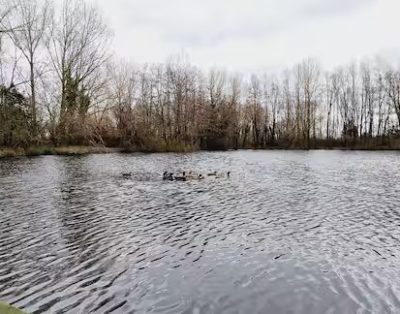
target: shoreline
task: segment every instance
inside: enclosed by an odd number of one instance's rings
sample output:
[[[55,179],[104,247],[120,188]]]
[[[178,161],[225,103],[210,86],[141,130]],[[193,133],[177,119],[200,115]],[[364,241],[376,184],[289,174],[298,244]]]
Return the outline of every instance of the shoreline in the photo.
[[[48,155],[53,156],[79,156],[93,154],[102,154],[119,153],[123,154],[136,153],[190,153],[203,151],[214,152],[249,150],[258,151],[274,151],[278,150],[283,151],[315,151],[319,150],[336,151],[400,151],[400,148],[394,147],[364,147],[360,146],[350,147],[318,147],[308,148],[284,147],[274,146],[263,148],[248,148],[217,150],[201,150],[201,149],[183,152],[181,151],[151,151],[129,150],[119,147],[89,146],[62,146],[58,147],[48,146],[37,146],[39,147],[21,148],[0,147],[0,158],[25,157],[44,156]]]
[[[48,146],[37,146],[39,147],[21,148],[0,147],[0,158],[25,157],[44,156],[48,155],[57,156],[76,156],[94,154],[99,154],[120,153],[123,151],[121,148],[117,148],[97,146],[62,146],[58,147]]]

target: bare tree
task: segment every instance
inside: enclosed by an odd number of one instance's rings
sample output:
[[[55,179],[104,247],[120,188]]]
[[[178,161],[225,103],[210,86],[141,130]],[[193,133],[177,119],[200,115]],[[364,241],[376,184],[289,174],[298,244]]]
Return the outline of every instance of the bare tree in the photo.
[[[12,26],[8,25],[8,21],[7,20],[9,16],[13,11],[16,8],[13,4],[6,0],[0,0],[0,41],[1,39],[1,35],[7,34],[7,33],[15,31],[20,27],[20,25],[16,26]],[[0,47],[1,49],[1,44]]]
[[[299,111],[303,113],[303,126],[304,124],[303,134],[307,148],[311,147],[310,146],[311,131],[315,124],[315,119],[314,121],[316,106],[315,107],[319,85],[319,80],[320,72],[318,64],[312,59],[307,59],[300,64],[297,68],[298,91],[297,94],[298,102],[298,106],[304,105],[303,110]],[[315,129],[314,131],[314,137],[315,135]]]
[[[109,62],[111,33],[97,8],[84,0],[64,0],[61,6],[51,7],[52,0],[0,0],[0,145],[28,145],[33,134],[37,140],[46,140],[45,133],[37,130],[47,130],[55,144],[109,144],[144,150],[183,150],[197,148],[238,148],[245,147],[264,148],[274,145],[309,148],[316,144],[365,145],[377,143],[377,137],[389,146],[400,136],[400,71],[366,62],[347,66],[327,73],[320,80],[320,68],[315,60],[307,59],[290,71],[286,71],[280,76],[234,75],[215,69],[206,73],[189,63],[187,56],[180,54],[169,59],[166,63],[134,66],[125,62]],[[47,108],[47,115],[40,115],[40,108]]]
[[[111,34],[107,26],[104,22],[97,8],[94,6],[79,0],[63,1],[63,5],[58,15],[53,21],[52,31],[48,47],[54,69],[58,78],[59,86],[59,101],[60,105],[59,110],[60,133],[66,133],[65,125],[68,119],[75,113],[77,106],[81,109],[81,113],[87,112],[90,106],[90,99],[83,102],[77,99],[78,95],[87,94],[89,90],[97,88],[98,78],[98,71],[105,65],[109,55],[108,46]]]
[[[249,128],[251,132],[252,138],[252,143],[254,147],[258,147],[260,145],[260,141],[262,129],[263,119],[262,93],[262,89],[259,77],[255,75],[252,75],[250,81],[248,90],[247,103],[247,109],[249,117],[249,121],[250,125]]]
[[[37,77],[41,72],[38,63],[38,52],[44,43],[45,33],[49,27],[51,8],[49,0],[13,0],[11,3],[15,9],[7,17],[7,22],[8,27],[11,31],[7,33],[14,44],[20,51],[28,65],[29,71],[30,105],[32,112],[32,134],[34,138],[37,136],[38,129],[37,106]]]
[[[398,126],[400,126],[400,72],[396,72],[392,70],[386,73],[386,92],[391,105],[395,112],[398,120]]]

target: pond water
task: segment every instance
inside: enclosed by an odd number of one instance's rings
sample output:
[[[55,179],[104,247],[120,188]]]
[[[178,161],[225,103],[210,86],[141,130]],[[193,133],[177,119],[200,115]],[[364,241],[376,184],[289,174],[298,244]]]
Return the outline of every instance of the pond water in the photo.
[[[30,313],[308,313],[400,313],[400,153],[392,152],[283,151],[238,151],[213,153],[130,155],[112,154],[75,157],[51,156],[0,160],[0,299],[20,307]],[[201,181],[173,182],[161,181],[164,170],[176,172],[184,170],[202,173],[232,171],[230,178],[207,177]],[[122,172],[133,172],[130,178],[122,178]]]

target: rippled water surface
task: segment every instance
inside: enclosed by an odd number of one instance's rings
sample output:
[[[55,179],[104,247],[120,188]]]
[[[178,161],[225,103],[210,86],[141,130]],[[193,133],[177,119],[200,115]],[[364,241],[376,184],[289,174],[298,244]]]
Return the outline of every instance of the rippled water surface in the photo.
[[[0,160],[0,298],[33,313],[400,313],[400,154],[388,152],[263,152],[240,151],[220,153],[133,155],[95,155],[79,157],[43,157]],[[233,171],[230,179],[207,177],[204,181],[162,182],[161,175],[164,170],[191,170],[204,173],[214,171]],[[132,178],[122,178],[121,173],[132,171]]]

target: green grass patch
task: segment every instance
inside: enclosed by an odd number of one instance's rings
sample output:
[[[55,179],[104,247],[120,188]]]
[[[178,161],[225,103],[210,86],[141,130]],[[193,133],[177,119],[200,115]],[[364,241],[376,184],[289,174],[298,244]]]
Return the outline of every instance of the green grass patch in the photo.
[[[3,302],[0,301],[0,314],[26,314],[23,311],[15,307],[14,307],[7,303]]]

